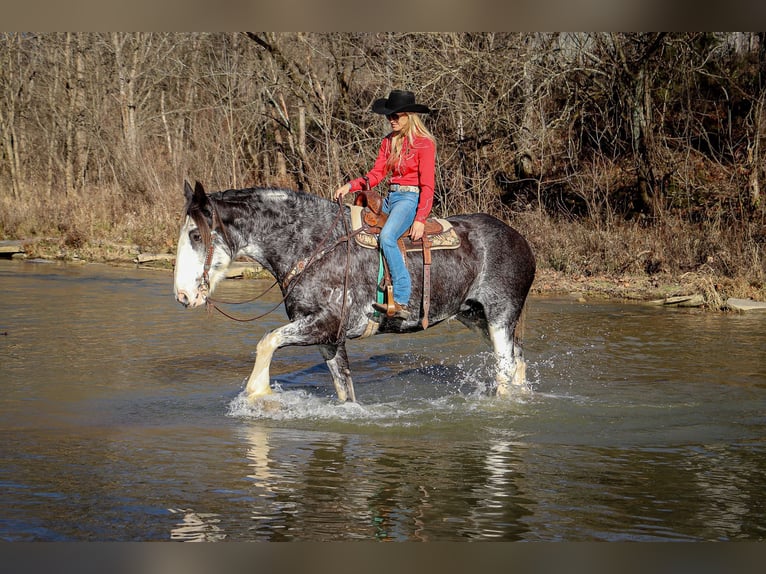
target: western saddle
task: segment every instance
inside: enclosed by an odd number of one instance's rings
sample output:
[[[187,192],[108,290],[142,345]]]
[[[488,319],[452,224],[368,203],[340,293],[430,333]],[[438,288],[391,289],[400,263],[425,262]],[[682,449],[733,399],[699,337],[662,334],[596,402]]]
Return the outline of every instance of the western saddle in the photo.
[[[449,222],[443,219],[427,218],[424,234],[420,240],[413,241],[406,231],[397,242],[406,262],[406,253],[410,251],[418,251],[422,253],[423,261],[423,310],[421,324],[424,331],[428,326],[428,318],[430,307],[430,280],[431,250],[454,249],[460,246],[460,240]],[[355,235],[358,245],[369,248],[378,248],[378,236],[387,219],[388,215],[381,212],[382,198],[378,192],[366,188],[356,194],[352,211],[352,226],[355,231],[361,227],[361,231]],[[392,283],[386,259],[382,257],[384,270],[381,288],[385,295],[386,316],[391,317],[395,311]]]

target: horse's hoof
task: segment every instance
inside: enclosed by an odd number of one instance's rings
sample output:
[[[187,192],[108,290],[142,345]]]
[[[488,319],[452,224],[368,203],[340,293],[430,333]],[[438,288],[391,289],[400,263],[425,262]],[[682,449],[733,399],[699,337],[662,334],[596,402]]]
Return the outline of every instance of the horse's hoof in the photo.
[[[499,383],[494,394],[501,399],[524,397],[531,394],[531,390],[527,384],[524,382],[520,384],[513,383],[515,384],[510,385],[506,383]]]
[[[281,410],[283,407],[279,398],[272,393],[267,393],[269,394],[248,395],[247,400],[250,406],[266,412],[275,412]]]
[[[513,396],[528,395],[531,391],[526,382],[526,361],[522,359],[518,359],[512,376],[509,379],[504,376],[500,377],[497,382],[496,395],[503,398]]]

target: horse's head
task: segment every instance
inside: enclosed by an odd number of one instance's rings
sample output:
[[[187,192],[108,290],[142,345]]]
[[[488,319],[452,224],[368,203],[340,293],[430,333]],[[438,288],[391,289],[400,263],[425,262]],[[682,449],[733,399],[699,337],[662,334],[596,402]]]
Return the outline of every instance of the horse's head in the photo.
[[[201,184],[197,181],[193,190],[187,181],[183,189],[186,199],[185,218],[179,234],[176,257],[174,279],[174,292],[177,301],[188,307],[196,307],[204,303],[217,284],[225,275],[225,271],[231,261],[231,256],[223,237],[218,232],[221,225],[216,206],[205,192]]]

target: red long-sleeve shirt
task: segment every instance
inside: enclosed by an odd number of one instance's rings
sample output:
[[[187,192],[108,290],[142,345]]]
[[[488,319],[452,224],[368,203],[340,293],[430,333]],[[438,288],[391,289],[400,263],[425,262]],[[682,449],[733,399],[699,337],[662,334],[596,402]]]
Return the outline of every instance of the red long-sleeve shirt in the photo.
[[[424,222],[430,213],[433,203],[435,175],[435,144],[431,139],[424,137],[416,137],[411,145],[405,137],[402,160],[391,173],[390,184],[397,184],[405,186],[418,186],[420,189],[418,206],[415,218],[416,221]],[[388,175],[389,171],[386,164],[391,150],[392,133],[382,140],[376,160],[372,168],[366,175],[369,180],[370,188],[374,187]],[[362,190],[364,177],[355,179],[350,182],[350,191],[355,192]]]

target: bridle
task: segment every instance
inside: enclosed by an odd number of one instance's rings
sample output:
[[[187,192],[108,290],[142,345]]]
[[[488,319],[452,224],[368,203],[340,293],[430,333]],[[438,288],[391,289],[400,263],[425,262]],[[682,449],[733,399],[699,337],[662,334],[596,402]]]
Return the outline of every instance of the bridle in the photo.
[[[209,272],[212,266],[215,239],[218,235],[216,229],[217,227],[221,229],[223,236],[225,242],[231,251],[234,250],[227,231],[220,217],[216,203],[211,200],[210,204],[212,208],[212,225],[206,232],[202,234],[206,254],[203,266],[202,282],[200,289],[206,297],[210,289]],[[204,218],[200,218],[200,221],[207,223]]]
[[[244,304],[257,300],[273,289],[277,282],[273,283],[268,289],[252,298],[244,301],[231,301],[215,300],[209,296],[210,286],[209,272],[212,267],[212,263],[215,247],[215,240],[218,235],[217,229],[221,230],[224,241],[233,255],[233,245],[218,211],[216,203],[211,200],[212,212],[212,229],[208,226],[205,218],[201,217],[197,222],[198,228],[202,223],[208,228],[202,233],[205,255],[203,266],[202,280],[199,289],[205,299],[206,308],[209,312],[213,309],[230,319],[240,322],[247,322],[256,320],[265,316],[272,312],[281,305],[284,299],[267,312],[252,318],[244,319],[234,317],[219,307],[218,304]]]
[[[214,247],[215,232],[211,232],[211,236],[209,244],[206,250],[206,256],[203,267],[202,282],[200,289],[205,296],[209,291],[210,284],[209,277],[209,271],[211,267]]]

